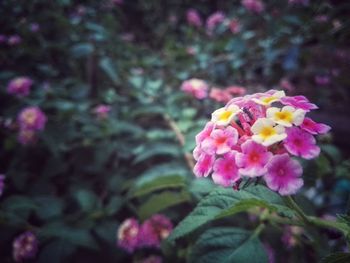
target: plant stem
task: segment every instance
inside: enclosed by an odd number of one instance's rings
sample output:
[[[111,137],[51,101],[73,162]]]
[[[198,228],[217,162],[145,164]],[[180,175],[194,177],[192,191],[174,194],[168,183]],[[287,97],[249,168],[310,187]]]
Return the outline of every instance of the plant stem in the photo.
[[[283,198],[286,204],[296,212],[301,220],[307,225],[312,225],[324,228],[330,228],[335,229],[341,232],[346,236],[350,233],[350,229],[349,226],[344,223],[342,223],[334,221],[327,220],[312,216],[307,216],[299,206],[293,199],[292,197],[288,196]]]
[[[291,196],[285,196],[284,199],[285,203],[297,213],[301,220],[303,220],[307,225],[309,222],[309,221],[308,217],[299,206],[294,200]]]

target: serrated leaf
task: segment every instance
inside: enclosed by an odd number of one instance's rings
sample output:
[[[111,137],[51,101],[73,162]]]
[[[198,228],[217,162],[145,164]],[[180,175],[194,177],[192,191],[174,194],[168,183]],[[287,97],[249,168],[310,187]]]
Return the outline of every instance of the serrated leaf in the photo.
[[[350,261],[350,253],[336,252],[338,253],[334,253],[327,256],[321,260],[321,263],[349,263]]]
[[[255,263],[260,263],[269,262],[265,251],[261,243],[256,236],[252,236],[251,231],[235,228],[213,228],[203,233],[195,244],[191,255],[190,262],[195,263],[238,263],[244,262]]]
[[[136,186],[129,190],[128,197],[132,198],[139,197],[157,191],[172,188],[181,188],[185,187],[185,181],[183,177],[174,175],[175,176],[169,176],[157,178],[141,186]]]
[[[293,216],[293,211],[284,205],[283,201],[278,194],[261,185],[251,186],[239,191],[235,191],[230,188],[219,188],[215,190],[202,200],[192,212],[182,221],[179,224],[174,230],[170,236],[169,240],[173,241],[188,234],[202,226],[216,219],[226,216],[230,216],[235,214],[260,205],[269,209],[282,213],[289,216]],[[249,200],[245,204],[243,200]]]
[[[190,201],[191,199],[190,195],[186,192],[174,192],[166,191],[168,192],[163,192],[159,194],[156,194],[152,196],[144,203],[139,207],[138,211],[139,217],[143,220],[148,218],[152,215],[172,206],[178,205],[178,204]]]

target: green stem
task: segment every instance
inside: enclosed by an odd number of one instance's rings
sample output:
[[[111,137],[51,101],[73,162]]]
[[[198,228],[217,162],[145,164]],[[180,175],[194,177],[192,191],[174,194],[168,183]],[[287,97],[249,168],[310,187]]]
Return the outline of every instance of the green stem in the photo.
[[[284,200],[287,205],[294,210],[302,221],[304,221],[305,225],[312,225],[324,228],[330,228],[335,229],[341,232],[346,236],[350,233],[350,229],[349,226],[344,223],[337,222],[335,221],[331,221],[312,216],[307,216],[299,206],[293,199],[292,197],[288,196],[283,198],[285,199]]]
[[[259,235],[265,227],[265,224],[261,223],[254,231],[251,237],[250,237],[251,239],[255,237],[259,236]]]
[[[301,220],[303,220],[307,225],[309,222],[309,221],[308,217],[298,205],[291,196],[285,196],[284,199],[285,203],[297,213]]]

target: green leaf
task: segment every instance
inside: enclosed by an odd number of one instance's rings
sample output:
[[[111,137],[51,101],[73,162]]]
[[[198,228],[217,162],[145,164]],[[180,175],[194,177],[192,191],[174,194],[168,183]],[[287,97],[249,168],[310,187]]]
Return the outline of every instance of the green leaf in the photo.
[[[105,209],[107,215],[112,215],[118,212],[122,206],[123,204],[123,199],[121,197],[117,196],[113,196],[109,201],[106,206]]]
[[[215,190],[202,200],[192,212],[182,221],[179,224],[174,230],[170,236],[169,240],[173,241],[188,234],[209,222],[226,216],[230,216],[254,207],[264,207],[270,210],[281,213],[287,216],[292,216],[294,212],[284,205],[283,201],[278,194],[261,185],[256,186],[251,186],[239,191],[235,191],[230,188],[219,188]]]
[[[350,253],[336,252],[338,253],[334,253],[327,256],[321,260],[321,263],[349,263],[350,261]]]
[[[69,243],[64,240],[55,240],[51,242],[42,248],[39,255],[37,263],[48,263],[46,262],[54,263],[58,263],[67,262],[67,257],[71,255],[74,252],[75,248],[72,244]]]
[[[156,191],[165,189],[174,188],[181,188],[185,187],[186,183],[183,177],[174,175],[172,176],[160,177],[153,180],[139,187],[136,186],[131,189],[130,190],[128,194],[129,198],[139,197]]]
[[[113,82],[114,84],[118,84],[118,82],[119,78],[117,73],[116,68],[112,62],[110,58],[106,57],[105,57],[101,59],[99,65],[100,67],[107,75]]]
[[[96,195],[91,191],[82,189],[75,192],[75,197],[82,210],[83,211],[88,212],[86,211],[90,211],[94,209],[98,203],[98,199]]]
[[[190,262],[197,263],[236,263],[246,262],[253,263],[260,263],[269,262],[265,251],[259,239],[250,233],[252,232],[246,230],[235,228],[213,228],[203,233],[195,244],[190,258]]]
[[[138,147],[134,150],[134,154],[138,156],[134,159],[134,164],[136,164],[159,155],[162,156],[166,155],[174,157],[178,157],[181,155],[181,151],[178,145],[169,143],[154,143],[146,145],[142,145]]]
[[[64,205],[62,200],[54,197],[50,197],[44,196],[42,197],[37,197],[34,199],[37,206],[36,213],[39,218],[43,220],[47,220],[58,216],[62,214],[63,209]]]
[[[190,201],[191,199],[190,195],[186,192],[173,192],[168,191],[157,194],[156,194],[152,196],[143,204],[139,207],[138,212],[139,217],[143,220],[148,218],[152,215],[172,206],[178,205],[178,204]]]
[[[58,238],[76,245],[92,249],[97,249],[97,244],[88,229],[81,228],[75,227],[77,226],[72,227],[64,224],[60,222],[53,222],[42,227],[38,233],[40,237],[47,238]]]
[[[92,44],[88,43],[80,43],[75,45],[71,48],[71,52],[74,58],[80,58],[86,56],[90,54],[94,51],[94,46]]]
[[[139,175],[135,182],[135,186],[138,187],[146,183],[148,183],[160,177],[164,177],[177,175],[178,176],[185,177],[189,174],[188,169],[186,169],[181,163],[173,162],[169,162],[171,163],[166,163],[158,165],[155,165],[141,174],[142,175]]]

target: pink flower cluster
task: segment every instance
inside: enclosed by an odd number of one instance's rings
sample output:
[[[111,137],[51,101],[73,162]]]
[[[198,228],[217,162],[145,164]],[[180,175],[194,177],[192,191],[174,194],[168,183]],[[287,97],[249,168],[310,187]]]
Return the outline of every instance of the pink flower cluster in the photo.
[[[264,12],[265,7],[264,3],[260,0],[242,0],[242,4],[245,8],[254,13],[260,14],[263,10]]]
[[[22,262],[25,260],[29,259],[33,259],[36,255],[38,251],[38,241],[36,235],[29,231],[27,231],[16,238],[13,243],[13,257],[15,262]]]
[[[202,20],[198,11],[194,9],[189,9],[186,14],[187,23],[192,26],[197,27],[201,27],[202,25]]]
[[[117,236],[118,244],[120,247],[131,253],[138,248],[148,247],[151,248],[160,248],[161,242],[169,236],[173,228],[173,224],[171,222],[165,215],[155,214],[150,218],[144,221],[144,222],[141,226],[135,218],[130,218],[125,220],[121,225],[118,230]]]
[[[246,89],[244,87],[234,86],[230,86],[224,89],[215,88],[215,87],[211,89],[209,96],[212,99],[218,102],[221,102],[226,103],[231,100],[234,96],[240,96],[245,94],[246,93]]]
[[[108,118],[108,115],[111,109],[111,107],[107,105],[103,104],[101,104],[97,105],[93,110],[94,115],[95,114],[97,118],[101,120],[104,119]]]
[[[19,132],[18,139],[20,143],[24,145],[28,144],[33,143],[36,141],[36,137],[37,131],[40,131],[44,129],[47,121],[47,118],[44,112],[38,107],[34,106],[30,106],[23,109],[19,114],[17,118],[17,122],[19,126]]]
[[[181,86],[181,90],[189,94],[198,99],[203,99],[207,97],[208,95],[208,91],[209,87],[207,83],[204,81],[196,78],[192,78],[183,82]]]
[[[211,175],[214,182],[225,187],[237,186],[243,177],[251,178],[263,177],[268,187],[282,195],[288,195],[296,193],[303,185],[302,168],[299,162],[292,157],[298,157],[306,159],[311,159],[319,156],[320,150],[313,135],[323,134],[329,131],[330,127],[324,124],[317,123],[304,115],[311,110],[318,109],[316,105],[309,102],[305,96],[286,96],[284,91],[269,90],[269,91],[232,99],[226,106],[213,112],[211,120],[196,137],[196,146],[193,153],[196,163],[193,173],[198,177],[206,177]]]
[[[26,77],[19,77],[12,79],[8,84],[7,88],[7,92],[10,94],[17,95],[15,96],[21,97],[28,96],[30,92],[31,87],[33,83],[33,82],[30,78]]]
[[[211,35],[215,28],[220,25],[220,24],[224,22],[225,18],[226,18],[223,12],[218,11],[212,14],[207,18],[206,25],[207,31],[209,35]]]

